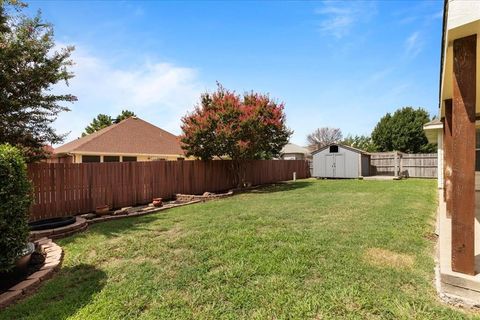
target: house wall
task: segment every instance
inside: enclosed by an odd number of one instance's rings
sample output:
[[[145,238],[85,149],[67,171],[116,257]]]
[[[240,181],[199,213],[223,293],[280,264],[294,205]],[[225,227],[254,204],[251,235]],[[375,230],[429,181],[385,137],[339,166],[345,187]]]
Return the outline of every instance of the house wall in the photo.
[[[344,170],[345,174],[342,176],[336,176],[336,178],[358,178],[360,174],[359,166],[361,162],[361,154],[338,146],[339,148],[338,153],[334,153],[344,156]],[[330,154],[329,147],[323,150],[314,154],[313,155],[313,177],[327,177],[326,166],[326,155]]]
[[[281,155],[281,159],[286,160],[303,160],[305,159],[305,155],[302,153],[286,153]]]
[[[136,156],[138,162],[151,161],[160,160],[175,161],[179,158],[185,156],[177,155],[129,155],[108,154],[104,155],[100,155],[101,158],[101,162],[103,162],[103,157],[108,155],[108,156],[112,155],[113,156],[120,156],[120,161],[122,161],[122,157],[125,156]],[[73,156],[75,161],[73,162],[76,163],[82,163],[82,155],[98,155],[100,154],[74,154]]]

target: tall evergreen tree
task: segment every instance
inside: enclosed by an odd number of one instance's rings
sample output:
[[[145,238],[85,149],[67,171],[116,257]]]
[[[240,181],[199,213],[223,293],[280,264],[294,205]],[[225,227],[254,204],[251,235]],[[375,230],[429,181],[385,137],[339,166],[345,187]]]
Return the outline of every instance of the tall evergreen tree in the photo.
[[[81,136],[85,136],[109,126],[113,124],[113,119],[109,115],[103,114],[98,114],[96,118],[94,118],[90,124],[85,128],[85,132],[81,134],[83,135]]]
[[[117,123],[119,123],[121,121],[131,117],[136,117],[136,115],[133,111],[127,110],[122,110],[121,112],[116,118],[114,122]]]
[[[58,50],[54,49],[55,45],[52,25],[42,20],[40,13],[32,18],[25,16],[21,12],[26,5],[17,1],[10,1],[0,0],[0,143],[9,143],[20,148],[28,159],[32,161],[44,156],[43,146],[62,142],[65,136],[56,132],[52,125],[59,113],[70,110],[63,103],[77,101],[76,97],[70,94],[56,94],[52,92],[52,87],[61,82],[67,83],[74,75],[69,70],[73,63],[70,57],[74,47],[70,46]]]
[[[121,122],[121,121],[131,117],[136,117],[136,115],[133,111],[127,110],[122,110],[120,114],[116,118],[112,118],[111,116],[104,114],[98,114],[86,128],[84,132],[82,133],[82,137],[97,131],[114,124]]]

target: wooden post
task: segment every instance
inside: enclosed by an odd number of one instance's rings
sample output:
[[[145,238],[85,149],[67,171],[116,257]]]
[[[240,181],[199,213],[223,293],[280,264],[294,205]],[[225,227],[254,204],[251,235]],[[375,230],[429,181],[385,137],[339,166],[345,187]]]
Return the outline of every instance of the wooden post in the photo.
[[[443,172],[444,176],[444,189],[443,193],[446,204],[446,214],[448,218],[451,218],[453,202],[453,195],[452,188],[453,184],[452,179],[452,166],[453,152],[452,129],[452,100],[447,98],[444,102],[445,117],[443,121],[443,142],[444,164]]]
[[[403,177],[402,173],[403,171],[403,153],[399,155],[399,173],[400,177]]]
[[[397,177],[398,175],[398,152],[396,151],[394,151],[394,177]]]
[[[476,109],[475,105],[476,93],[476,34],[453,41],[453,105],[452,116],[453,138],[453,171],[452,175],[453,181],[452,234],[452,270],[471,275],[475,275],[474,248],[475,190],[475,121]]]

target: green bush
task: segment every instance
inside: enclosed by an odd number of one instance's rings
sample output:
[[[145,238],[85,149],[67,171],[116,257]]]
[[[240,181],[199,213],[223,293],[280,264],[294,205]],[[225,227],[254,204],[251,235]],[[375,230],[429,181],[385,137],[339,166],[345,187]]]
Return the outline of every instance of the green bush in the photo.
[[[13,267],[17,257],[21,254],[25,247],[27,240],[29,231],[28,224],[28,211],[32,200],[31,193],[31,185],[27,175],[26,164],[22,154],[18,149],[8,144],[0,145],[0,254],[0,271],[8,271]]]

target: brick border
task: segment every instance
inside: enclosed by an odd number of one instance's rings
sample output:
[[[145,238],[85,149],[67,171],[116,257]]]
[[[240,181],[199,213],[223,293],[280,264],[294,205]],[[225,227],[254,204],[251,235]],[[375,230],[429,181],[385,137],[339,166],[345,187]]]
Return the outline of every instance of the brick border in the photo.
[[[218,194],[212,193],[205,193],[202,195],[177,194],[176,195],[176,200],[182,202],[197,201],[201,201],[203,202],[233,196],[234,193],[233,190],[228,191],[230,192]]]
[[[96,223],[133,217],[143,216],[144,215],[156,213],[161,211],[177,207],[193,204],[201,202],[200,200],[196,200],[183,203],[177,203],[167,204],[161,207],[146,206],[138,210],[131,213],[126,214],[108,215],[95,218],[87,220],[87,225],[95,224]]]
[[[63,257],[63,249],[52,241],[53,240],[47,238],[37,239],[34,243],[36,246],[40,246],[40,249],[46,253],[46,259],[43,266],[39,270],[32,274],[26,279],[13,286],[6,292],[0,295],[0,310],[22,299],[36,291],[40,285],[40,283],[52,277],[53,273],[60,268]]]
[[[72,224],[58,228],[42,230],[35,231],[31,231],[29,237],[31,241],[47,237],[51,239],[58,239],[66,237],[75,233],[83,231],[87,228],[87,220],[80,217],[76,217],[76,221]]]

